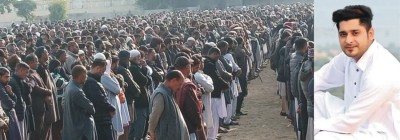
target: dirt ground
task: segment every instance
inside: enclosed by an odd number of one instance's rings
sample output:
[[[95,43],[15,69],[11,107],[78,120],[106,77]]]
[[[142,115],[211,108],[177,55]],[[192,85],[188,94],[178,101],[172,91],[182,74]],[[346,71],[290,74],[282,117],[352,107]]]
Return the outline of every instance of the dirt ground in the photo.
[[[243,110],[248,113],[248,115],[242,116],[238,121],[240,125],[236,126],[231,126],[230,132],[225,134],[221,134],[223,140],[296,140],[295,132],[293,130],[293,126],[288,126],[289,122],[283,117],[279,115],[280,111],[280,102],[279,97],[276,93],[276,77],[274,71],[271,70],[268,64],[260,73],[261,78],[263,82],[258,78],[251,80],[248,87],[249,91],[248,95],[244,100],[244,106]]]

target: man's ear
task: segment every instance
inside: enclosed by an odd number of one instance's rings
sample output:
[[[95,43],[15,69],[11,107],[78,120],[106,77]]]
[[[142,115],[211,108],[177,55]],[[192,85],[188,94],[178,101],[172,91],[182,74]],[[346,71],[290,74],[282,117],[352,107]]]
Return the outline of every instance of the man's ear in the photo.
[[[375,28],[371,27],[368,32],[369,41],[370,39],[371,41],[374,40],[374,29]]]

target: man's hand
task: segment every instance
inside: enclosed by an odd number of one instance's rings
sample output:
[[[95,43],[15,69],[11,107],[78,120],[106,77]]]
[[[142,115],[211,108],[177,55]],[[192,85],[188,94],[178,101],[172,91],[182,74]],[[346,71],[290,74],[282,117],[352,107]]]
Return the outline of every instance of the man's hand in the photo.
[[[148,140],[155,140],[155,133],[154,132],[150,132],[150,139]]]
[[[8,126],[9,125],[5,124],[1,127],[0,128],[2,132],[6,132],[8,130]]]
[[[6,85],[5,88],[6,92],[11,95],[13,94],[13,93],[12,89],[10,85]]]
[[[111,117],[115,116],[116,112],[117,111],[111,111],[110,114]]]
[[[299,104],[299,105],[296,112],[299,114],[301,113],[301,104]]]

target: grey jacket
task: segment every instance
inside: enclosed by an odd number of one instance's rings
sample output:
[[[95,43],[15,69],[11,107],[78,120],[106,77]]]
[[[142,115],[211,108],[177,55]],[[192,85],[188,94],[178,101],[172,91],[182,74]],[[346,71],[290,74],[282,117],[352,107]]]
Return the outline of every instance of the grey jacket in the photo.
[[[150,105],[150,113],[151,111],[149,122],[149,127],[150,131],[154,131],[155,133],[156,140],[189,140],[189,135],[185,121],[179,108],[174,99],[172,90],[167,87],[163,84],[160,84],[155,90],[151,96]],[[155,105],[160,102],[164,104]]]
[[[66,61],[64,64],[64,67],[68,75],[69,73],[69,75],[72,74],[72,70],[71,66],[77,61],[78,57],[78,55],[73,53],[69,51],[68,50]]]
[[[301,65],[301,63],[304,57],[304,53],[299,51],[297,51],[291,54],[290,65],[290,79],[291,93],[294,97],[299,98],[299,88],[298,84],[299,78],[298,80],[298,75]]]
[[[89,140],[97,140],[97,134],[94,120],[93,116],[95,111],[93,104],[85,95],[82,89],[82,85],[80,85],[74,81],[72,79],[65,89],[64,94],[64,98],[63,102],[64,108],[63,120],[62,139],[67,140],[79,140],[85,138]]]

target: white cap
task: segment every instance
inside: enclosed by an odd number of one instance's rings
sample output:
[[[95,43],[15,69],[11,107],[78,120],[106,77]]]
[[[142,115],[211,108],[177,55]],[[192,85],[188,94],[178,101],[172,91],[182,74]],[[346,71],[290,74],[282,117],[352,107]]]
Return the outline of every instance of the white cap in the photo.
[[[102,25],[101,28],[102,29],[106,29],[109,28],[105,25]]]
[[[136,57],[140,55],[140,52],[137,50],[132,50],[131,49],[130,54],[131,59],[132,57]]]
[[[235,27],[234,30],[242,30],[244,28],[240,27]]]
[[[78,53],[78,55],[84,54],[84,51],[83,50],[79,50]]]
[[[152,29],[152,28],[148,26],[148,27],[145,28],[145,32],[146,31],[150,29]]]
[[[125,30],[121,30],[117,32],[122,35],[126,35],[127,34]]]
[[[94,61],[95,59],[106,60],[106,58],[104,54],[102,53],[97,53],[94,57]]]
[[[194,41],[196,40],[192,37],[190,37],[186,40],[189,41]]]
[[[146,23],[147,25],[147,21],[146,20],[142,20],[142,24],[145,24]]]
[[[207,42],[209,43],[205,43],[213,47],[217,47],[217,45],[213,42]]]

